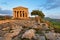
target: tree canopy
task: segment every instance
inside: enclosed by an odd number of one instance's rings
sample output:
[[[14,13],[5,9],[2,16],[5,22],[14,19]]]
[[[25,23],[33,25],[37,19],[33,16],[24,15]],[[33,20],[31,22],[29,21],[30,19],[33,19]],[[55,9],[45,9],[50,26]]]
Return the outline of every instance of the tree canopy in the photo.
[[[45,16],[43,12],[39,10],[33,10],[31,13],[31,15],[37,15],[41,17],[41,18],[45,18],[43,17]]]

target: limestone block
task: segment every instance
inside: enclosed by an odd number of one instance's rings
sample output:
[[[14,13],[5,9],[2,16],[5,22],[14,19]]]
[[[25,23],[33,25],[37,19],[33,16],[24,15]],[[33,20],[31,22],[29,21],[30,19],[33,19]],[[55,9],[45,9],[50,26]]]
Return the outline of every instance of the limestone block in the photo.
[[[29,29],[31,30],[27,30],[22,36],[22,38],[29,38],[30,39],[34,37],[35,35],[35,30],[33,29]]]

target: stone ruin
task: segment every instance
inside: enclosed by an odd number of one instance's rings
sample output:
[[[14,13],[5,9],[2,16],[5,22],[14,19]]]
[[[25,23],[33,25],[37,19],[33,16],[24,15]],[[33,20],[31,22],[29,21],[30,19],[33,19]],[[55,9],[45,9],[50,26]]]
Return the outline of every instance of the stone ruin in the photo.
[[[39,36],[39,34],[36,36],[36,33],[38,31],[40,32],[40,31],[47,30],[49,28],[46,25],[43,26],[43,23],[40,23],[40,24],[35,21],[30,21],[30,20],[14,20],[14,21],[11,21],[6,23],[0,24],[0,35],[3,38],[3,40],[17,40],[18,39],[18,40],[21,40],[25,38],[25,39],[29,39],[29,40],[36,39],[36,40],[39,39],[37,38]],[[39,30],[41,30],[39,31]],[[44,23],[45,24],[45,23]],[[19,39],[20,38],[20,39]]]

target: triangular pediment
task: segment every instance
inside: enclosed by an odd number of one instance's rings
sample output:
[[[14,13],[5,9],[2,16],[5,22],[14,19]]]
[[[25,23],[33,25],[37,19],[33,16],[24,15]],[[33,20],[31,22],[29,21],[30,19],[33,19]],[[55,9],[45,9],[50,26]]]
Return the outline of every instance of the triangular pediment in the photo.
[[[15,7],[15,9],[18,8],[23,8],[28,9],[28,8],[21,6],[17,6],[19,7]],[[13,9],[14,9],[14,8],[13,7]]]

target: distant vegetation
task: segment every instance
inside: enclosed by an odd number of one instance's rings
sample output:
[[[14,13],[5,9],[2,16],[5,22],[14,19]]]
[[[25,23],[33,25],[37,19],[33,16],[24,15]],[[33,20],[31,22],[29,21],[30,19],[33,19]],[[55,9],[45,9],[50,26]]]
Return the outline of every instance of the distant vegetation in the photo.
[[[52,19],[48,17],[47,17],[44,19],[50,21],[55,30],[55,32],[59,32],[60,34],[60,19]]]
[[[13,17],[11,16],[1,16],[0,14],[0,20],[12,19],[11,18]]]
[[[55,31],[56,32],[60,33],[60,20],[59,22],[57,21],[52,21],[51,23],[53,24]],[[55,18],[54,20],[56,20]]]

